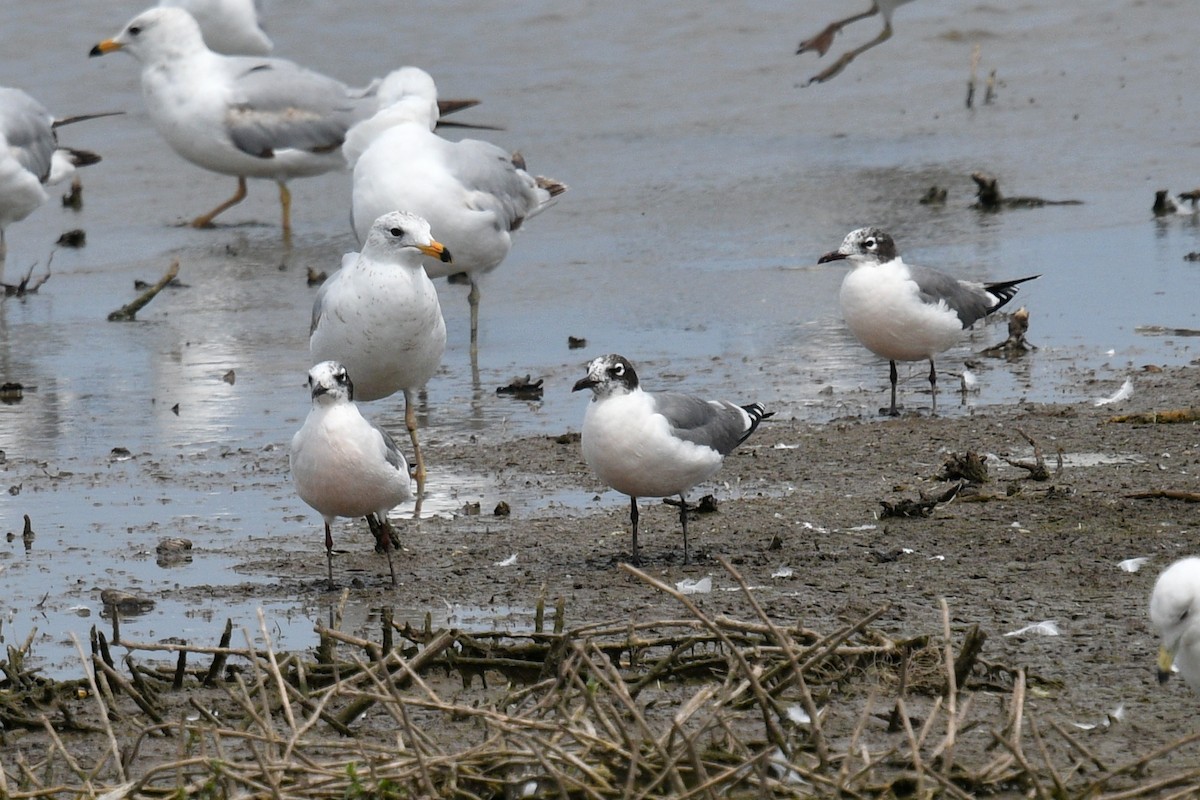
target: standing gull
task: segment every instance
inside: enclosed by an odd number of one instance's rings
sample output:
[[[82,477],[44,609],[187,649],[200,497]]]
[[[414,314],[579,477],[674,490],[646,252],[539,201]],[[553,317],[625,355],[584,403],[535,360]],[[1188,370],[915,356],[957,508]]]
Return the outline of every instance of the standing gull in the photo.
[[[270,179],[278,183],[284,235],[290,233],[290,193],[286,184],[293,178],[317,175],[346,167],[340,149],[349,126],[375,113],[378,81],[363,89],[353,89],[333,79],[281,59],[222,55],[207,47],[195,18],[180,8],[155,7],[136,15],[117,35],[94,46],[89,55],[96,56],[124,49],[142,64],[142,91],[152,123],[178,155],[204,169],[237,177],[239,187],[231,198],[190,222],[195,227],[210,227],[214,218],[246,197],[246,177]]]
[[[593,359],[587,366],[587,376],[574,384],[573,391],[591,389],[594,395],[588,405],[581,434],[583,455],[589,466],[605,484],[631,497],[632,563],[638,563],[638,497],[660,497],[679,496],[684,548],[684,564],[689,563],[686,492],[717,472],[727,455],[754,432],[761,420],[772,415],[759,402],[742,407],[726,401],[708,400],[677,392],[643,392],[633,365],[623,356],[612,354]]]
[[[5,231],[8,225],[24,219],[48,199],[44,186],[59,182],[73,175],[76,167],[96,163],[100,157],[90,152],[59,147],[55,130],[57,125],[74,120],[55,121],[53,117],[41,104],[20,89],[0,87],[0,280],[3,280],[3,267],[6,255]]]
[[[324,361],[310,368],[308,379],[313,406],[303,425],[293,437],[289,457],[289,465],[294,485],[301,499],[324,517],[328,578],[332,584],[332,542],[331,525],[336,517],[375,517],[371,527],[380,529],[378,542],[387,553],[392,584],[396,583],[392,554],[392,533],[387,512],[413,496],[407,462],[394,441],[386,432],[363,417],[354,402],[354,386],[345,368],[334,361]]]
[[[455,256],[451,267],[435,259],[426,259],[425,268],[432,278],[466,272],[469,282],[471,356],[478,354],[479,277],[500,265],[512,246],[511,235],[525,220],[541,212],[568,187],[554,180],[528,174],[522,159],[482,140],[466,139],[455,142],[444,139],[433,131],[437,121],[437,102],[430,103],[431,80],[423,90],[396,87],[386,103],[382,87],[379,112],[350,131],[344,151],[354,170],[352,220],[361,242],[375,217],[392,209],[405,209],[425,217],[438,237]]]
[[[825,70],[810,79],[807,84],[824,82],[836,76],[860,54],[888,40],[892,34],[892,16],[895,8],[911,0],[872,0],[870,8],[863,12],[831,23],[814,37],[801,42],[796,53],[801,54],[815,49],[820,57],[825,55],[831,46],[834,36],[850,23],[879,14],[883,16],[884,26],[880,34],[875,39],[845,53],[833,64]]]
[[[896,403],[897,361],[930,360],[929,380],[933,396],[932,409],[936,415],[936,374],[933,357],[957,343],[972,324],[1001,308],[1015,296],[1018,285],[1040,276],[984,284],[960,280],[934,269],[905,264],[897,252],[892,236],[877,228],[869,227],[850,231],[838,250],[823,255],[818,263],[849,259],[853,267],[843,281],[840,292],[840,304],[845,321],[858,340],[870,351],[890,361],[891,405],[880,412],[893,416],[900,414]]]
[[[1162,638],[1158,658],[1158,681],[1163,684],[1168,680],[1173,666],[1177,668],[1186,683],[1196,692],[1200,694],[1200,558],[1190,557],[1175,562],[1162,572],[1156,582],[1150,599],[1149,610],[1150,620]]]
[[[354,376],[359,400],[376,400],[402,390],[405,398],[405,421],[413,444],[418,488],[417,513],[424,494],[425,466],[419,445],[412,393],[424,385],[437,370],[445,349],[446,331],[436,290],[422,266],[423,255],[450,263],[450,252],[431,236],[429,223],[417,215],[393,210],[374,221],[361,252],[344,255],[342,265],[319,289],[314,303],[310,333],[310,350],[313,363],[336,359]]]

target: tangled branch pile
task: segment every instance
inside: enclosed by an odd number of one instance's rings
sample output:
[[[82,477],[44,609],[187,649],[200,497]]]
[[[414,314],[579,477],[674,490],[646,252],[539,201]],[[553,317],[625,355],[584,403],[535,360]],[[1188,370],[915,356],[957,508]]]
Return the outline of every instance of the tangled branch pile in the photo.
[[[753,620],[709,616],[689,597],[628,566],[624,568],[677,600],[688,612],[682,619],[565,628],[561,603],[550,631],[539,622],[532,632],[479,634],[395,626],[387,614],[380,644],[323,627],[316,661],[285,655],[266,649],[229,648],[230,626],[218,648],[121,643],[130,650],[177,650],[175,667],[141,665],[126,657],[129,679],[115,666],[102,635],[94,636],[90,675],[76,684],[41,685],[13,666],[20,655],[9,649],[0,759],[0,797],[17,798],[353,798],[459,797],[463,798],[790,797],[971,797],[979,794],[1067,798],[1182,796],[1200,781],[1200,771],[1180,753],[1200,740],[1197,734],[1115,766],[1106,763],[1056,721],[1041,728],[1026,708],[1026,691],[1034,681],[1022,670],[991,664],[979,657],[984,636],[974,629],[955,647],[945,607],[941,633],[897,642],[870,627],[883,608],[827,636],[768,618],[734,568],[722,561],[755,610]],[[188,668],[187,657],[210,656],[205,668]],[[1165,774],[1149,776],[1151,763]]]

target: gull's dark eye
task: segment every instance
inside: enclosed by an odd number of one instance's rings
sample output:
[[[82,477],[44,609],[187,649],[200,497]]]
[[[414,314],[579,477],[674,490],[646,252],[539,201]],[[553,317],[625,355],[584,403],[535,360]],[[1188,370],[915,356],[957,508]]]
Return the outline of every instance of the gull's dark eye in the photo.
[[[404,232],[402,228],[398,227],[393,227],[389,229],[389,233],[393,236],[398,238],[403,236]]]
[[[617,364],[610,369],[610,374],[616,377],[620,377],[624,375],[625,370],[623,364]]]
[[[141,32],[141,26],[131,26],[128,30],[129,34],[134,37],[138,36]]]
[[[877,243],[876,239],[872,238],[867,238],[864,243],[865,248],[869,250],[873,250],[877,248]]]
[[[1179,618],[1179,622],[1185,621],[1188,617],[1190,613],[1190,607],[1189,609],[1185,609],[1182,613]]]
[[[339,384],[345,384],[348,378],[348,374],[346,370],[342,369],[336,373],[335,378]]]

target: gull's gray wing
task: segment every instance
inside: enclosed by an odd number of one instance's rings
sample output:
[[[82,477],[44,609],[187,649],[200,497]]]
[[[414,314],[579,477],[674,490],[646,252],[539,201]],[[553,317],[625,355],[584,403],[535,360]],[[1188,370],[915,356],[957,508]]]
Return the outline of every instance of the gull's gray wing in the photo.
[[[508,230],[515,230],[538,205],[534,179],[515,166],[511,155],[497,146],[481,140],[465,139],[457,142],[445,142],[444,159],[454,178],[472,193],[470,203],[474,209],[492,211],[502,220]]]
[[[650,393],[654,403],[654,410],[666,418],[674,435],[697,445],[709,447],[724,455],[730,453],[745,437],[748,427],[748,415],[741,407],[725,401],[709,401],[690,395],[674,392]]]
[[[226,128],[235,146],[247,154],[270,159],[278,149],[295,149],[313,152],[329,152],[340,148],[347,130],[356,119],[369,111],[369,100],[352,98],[346,86],[335,80],[282,59],[262,59],[240,57],[229,59],[230,67],[235,69],[234,90],[226,119]]]
[[[337,284],[345,273],[345,269],[355,263],[360,254],[356,252],[351,252],[343,255],[341,267],[328,277],[320,286],[314,299],[310,324],[310,338],[317,328],[325,307],[325,299],[333,286]]]
[[[39,181],[44,183],[49,177],[53,152],[56,148],[56,139],[52,127],[53,117],[43,106],[23,91],[11,88],[0,88],[0,130],[12,153],[23,168],[38,176]]]
[[[931,268],[907,265],[911,278],[917,285],[922,300],[934,305],[943,300],[958,316],[964,329],[985,316],[993,310],[994,298],[985,291],[982,285],[959,280],[947,274]]]
[[[397,444],[390,434],[372,421],[371,426],[382,435],[386,449],[385,456],[388,463],[398,471],[408,477],[408,465],[405,457]]]

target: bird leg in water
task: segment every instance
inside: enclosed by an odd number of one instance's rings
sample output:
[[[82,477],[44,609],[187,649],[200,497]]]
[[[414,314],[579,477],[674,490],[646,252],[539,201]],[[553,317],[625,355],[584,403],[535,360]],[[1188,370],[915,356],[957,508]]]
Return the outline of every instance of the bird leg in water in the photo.
[[[415,474],[417,485],[417,491],[414,509],[414,519],[419,519],[423,500],[426,476],[424,461],[418,441],[416,416],[411,389],[405,388],[404,392],[405,404],[405,422],[414,450]]]
[[[285,238],[289,238],[291,233],[290,216],[290,212],[291,198],[290,191],[283,182],[278,182],[282,216],[282,231]]]
[[[247,195],[247,189],[246,178],[243,176],[239,176],[237,189],[233,196],[219,205],[211,211],[195,219],[190,223],[193,228],[208,228],[212,227],[214,218],[228,209],[244,200]]]
[[[470,310],[470,355],[473,363],[477,360],[478,346],[478,313],[480,298],[480,293],[477,282],[473,277],[469,277],[469,282],[470,286],[468,295],[468,299]]]

